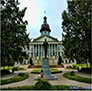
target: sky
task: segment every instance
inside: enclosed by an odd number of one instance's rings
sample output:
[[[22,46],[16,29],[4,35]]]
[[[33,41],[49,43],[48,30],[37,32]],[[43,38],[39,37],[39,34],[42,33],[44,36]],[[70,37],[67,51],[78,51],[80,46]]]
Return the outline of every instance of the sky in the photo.
[[[62,40],[62,30],[63,32],[62,27],[62,15],[63,11],[67,9],[67,0],[19,0],[20,5],[19,6],[20,10],[21,10],[25,7],[27,7],[27,9],[25,13],[24,20],[27,20],[28,22],[27,29],[27,33],[31,34],[29,36],[29,37],[34,39],[40,36],[41,34],[40,32],[41,26],[43,22],[43,17],[46,16],[47,18],[47,23],[49,24],[51,31],[50,35],[58,39],[58,40]],[[44,11],[46,12],[44,15]]]

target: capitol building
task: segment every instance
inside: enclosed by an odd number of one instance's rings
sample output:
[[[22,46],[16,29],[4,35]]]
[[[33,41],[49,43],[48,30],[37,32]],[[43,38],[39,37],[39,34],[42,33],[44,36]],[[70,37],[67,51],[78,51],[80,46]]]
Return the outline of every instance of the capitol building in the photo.
[[[48,47],[47,56],[51,62],[55,63],[56,65],[57,63],[59,55],[60,56],[62,56],[63,49],[62,51],[63,48],[62,43],[62,41],[58,41],[58,39],[54,37],[53,37],[50,35],[51,31],[49,24],[47,22],[47,17],[46,16],[42,19],[44,19],[42,26],[41,24],[41,29],[40,30],[41,36],[40,36],[36,38],[32,41],[31,41],[29,45],[30,47],[28,51],[27,51],[29,55],[32,59],[34,63],[35,64],[39,62],[40,60],[41,62],[43,57],[44,59],[45,54],[44,56],[43,43],[45,40],[46,39],[48,43]]]

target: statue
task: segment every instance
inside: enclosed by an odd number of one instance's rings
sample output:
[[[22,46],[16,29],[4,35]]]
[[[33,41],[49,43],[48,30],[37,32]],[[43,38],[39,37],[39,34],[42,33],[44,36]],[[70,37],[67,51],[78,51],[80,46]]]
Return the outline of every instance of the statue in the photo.
[[[45,55],[45,59],[47,57],[47,53],[48,43],[45,38],[45,42],[43,44]]]
[[[50,80],[57,80],[57,77],[53,75],[52,75],[49,65],[49,60],[50,59],[46,58],[47,57],[47,53],[48,43],[46,40],[46,38],[43,44],[44,52],[45,54],[45,58],[43,58],[42,63],[42,68],[40,76],[42,78]],[[38,76],[34,79],[39,79],[39,76]]]

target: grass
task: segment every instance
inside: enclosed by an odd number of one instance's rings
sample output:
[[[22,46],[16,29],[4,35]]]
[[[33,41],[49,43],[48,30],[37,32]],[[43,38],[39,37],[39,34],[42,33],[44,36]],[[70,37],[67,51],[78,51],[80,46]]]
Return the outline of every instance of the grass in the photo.
[[[61,73],[63,72],[55,68],[51,68],[51,70],[52,74]]]
[[[86,83],[90,83],[91,85],[92,82],[91,81],[92,79],[91,78],[87,78],[76,75],[72,75],[71,72],[67,72],[69,73],[65,73],[63,76],[66,78],[77,81]]]
[[[17,67],[19,68],[19,66],[9,66],[9,70],[12,70],[12,68]],[[6,70],[8,70],[8,66],[5,66],[5,71]],[[1,68],[2,71],[4,69],[3,65]]]
[[[74,70],[76,69],[70,68],[63,68],[66,70]]]
[[[51,68],[52,75],[53,74],[60,73],[63,72],[55,68]],[[31,73],[36,74],[40,74],[41,73],[41,69],[33,69]]]
[[[13,68],[17,68],[17,71],[25,71],[27,69],[21,68],[18,66],[9,66],[9,69],[8,66],[5,66],[5,70],[13,71],[12,70]],[[4,67],[1,67],[1,70],[4,70]]]
[[[19,68],[18,71],[25,71],[27,69],[21,68]]]
[[[18,75],[8,79],[2,80],[0,81],[1,83],[0,84],[2,85],[12,83],[21,81],[26,79],[30,76],[26,73],[19,73]]]
[[[76,68],[87,68],[87,64],[73,64],[72,66]],[[90,64],[88,64],[88,67],[90,67]]]
[[[0,90],[35,90],[34,85],[30,85],[32,86],[25,86],[17,87],[9,88],[11,87],[7,88],[3,88]],[[77,86],[65,85],[52,85],[51,91],[52,90],[70,90],[70,87],[79,87]],[[81,87],[80,89],[82,89]],[[43,88],[43,90],[44,90],[44,89]],[[87,89],[87,91],[88,91],[88,90]],[[89,89],[89,91],[90,91],[90,90]]]

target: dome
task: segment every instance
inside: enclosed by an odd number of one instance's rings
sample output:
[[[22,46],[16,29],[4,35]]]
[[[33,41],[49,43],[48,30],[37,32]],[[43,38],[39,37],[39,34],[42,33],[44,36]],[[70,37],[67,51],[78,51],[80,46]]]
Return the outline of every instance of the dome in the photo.
[[[49,29],[49,24],[47,24],[47,17],[46,16],[42,19],[44,19],[44,21],[42,25],[41,26],[40,32],[45,31],[51,32],[50,27]]]

